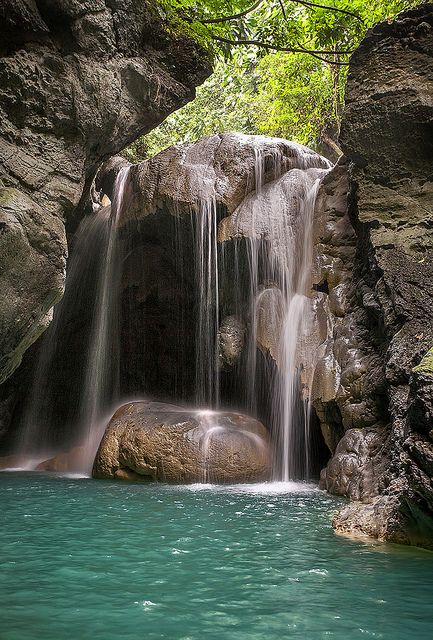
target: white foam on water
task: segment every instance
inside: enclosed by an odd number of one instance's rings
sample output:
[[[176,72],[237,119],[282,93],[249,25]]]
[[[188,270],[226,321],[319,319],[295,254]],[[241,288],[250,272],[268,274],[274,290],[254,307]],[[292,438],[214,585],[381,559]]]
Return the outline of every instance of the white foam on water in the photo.
[[[228,485],[219,485],[207,483],[197,483],[186,485],[165,485],[167,489],[174,488],[194,492],[207,491],[233,494],[270,495],[282,495],[298,493],[311,493],[319,491],[318,486],[310,483],[289,481],[285,482],[275,481],[277,482],[267,482],[246,484]]]

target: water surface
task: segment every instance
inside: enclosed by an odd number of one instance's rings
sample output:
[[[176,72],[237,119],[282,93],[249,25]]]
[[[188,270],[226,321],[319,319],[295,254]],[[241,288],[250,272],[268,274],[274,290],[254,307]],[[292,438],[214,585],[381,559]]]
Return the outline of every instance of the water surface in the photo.
[[[416,549],[351,540],[336,536],[330,526],[330,518],[340,502],[313,488],[300,485],[258,485],[223,488],[200,485],[184,487],[130,485],[30,473],[0,473],[2,540],[0,579],[0,635],[3,640],[138,640],[279,640],[287,637],[299,640],[377,638],[397,640],[431,640],[433,636],[433,554]]]

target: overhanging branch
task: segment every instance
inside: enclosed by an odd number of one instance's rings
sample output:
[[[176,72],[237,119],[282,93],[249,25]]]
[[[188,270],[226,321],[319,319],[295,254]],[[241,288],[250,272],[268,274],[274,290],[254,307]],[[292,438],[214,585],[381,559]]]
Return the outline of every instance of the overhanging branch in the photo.
[[[255,40],[242,39],[234,40],[214,35],[211,35],[212,39],[234,46],[246,45],[255,46],[269,50],[293,53],[305,53],[314,56],[327,63],[339,66],[345,66],[349,63],[327,59],[318,56],[329,55],[348,55],[353,52],[348,50],[341,51],[337,50],[311,50],[301,47],[284,47]]]
[[[237,19],[244,17],[259,7],[265,0],[257,0],[253,5],[242,12],[228,16],[211,19],[198,19],[203,24],[213,24],[231,21]]]
[[[236,14],[210,19],[199,19],[198,21],[203,24],[215,24],[227,22],[245,17],[259,7],[265,0],[258,0],[252,5],[243,11]],[[290,0],[290,1],[307,7],[320,8],[326,9],[332,12],[343,13],[341,14],[347,15],[356,19],[363,23],[362,18],[357,14],[348,10],[342,9],[337,7],[319,4],[308,0]],[[284,6],[282,1],[280,3],[282,10],[284,16]]]
[[[289,0],[291,1],[304,6],[316,8],[321,8],[326,9],[333,12],[341,13],[347,15],[356,19],[362,23],[364,22],[362,18],[357,14],[353,12],[343,9],[331,6],[319,4],[308,0]]]

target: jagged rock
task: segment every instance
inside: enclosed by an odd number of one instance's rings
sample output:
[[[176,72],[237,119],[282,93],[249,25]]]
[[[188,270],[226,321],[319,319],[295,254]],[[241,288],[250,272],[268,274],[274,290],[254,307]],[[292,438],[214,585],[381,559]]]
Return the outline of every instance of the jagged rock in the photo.
[[[106,430],[95,459],[92,475],[96,478],[110,478],[126,480],[148,480],[175,483],[207,482],[222,483],[247,482],[268,479],[270,474],[270,454],[267,431],[261,423],[250,417],[235,413],[192,410],[157,402],[134,402],[123,406],[115,413]]]
[[[4,0],[0,8],[0,163],[1,175],[0,244],[1,280],[3,303],[0,307],[0,382],[4,381],[18,365],[25,350],[48,324],[53,305],[58,301],[63,289],[67,248],[64,227],[65,219],[72,229],[76,223],[77,205],[84,205],[97,168],[100,163],[158,124],[171,112],[193,98],[195,88],[211,71],[207,56],[193,41],[168,31],[155,6],[141,0],[95,0],[80,3],[75,0]],[[19,258],[21,266],[20,277],[16,278],[16,265]],[[11,256],[12,244],[17,257]]]
[[[324,473],[323,481],[331,490],[368,501],[349,505],[333,520],[337,531],[362,533],[386,540],[431,547],[433,514],[431,471],[431,381],[425,371],[416,367],[433,342],[432,255],[433,239],[429,218],[433,202],[433,189],[430,173],[433,150],[430,137],[433,124],[433,5],[422,5],[391,22],[378,25],[369,32],[351,59],[346,94],[346,107],[341,130],[341,145],[349,161],[349,208],[342,220],[351,234],[347,254],[341,253],[335,261],[333,232],[329,243],[327,213],[323,224],[324,256],[329,256],[320,267],[319,277],[323,280],[327,263],[331,264],[331,273],[326,276],[329,284],[331,317],[334,327],[329,353],[329,369],[335,373],[334,382],[335,395],[328,392],[321,401],[320,383],[315,402],[325,414],[329,394],[331,413],[337,408],[335,428],[365,427],[388,434],[385,465],[351,464],[344,449],[347,434],[337,447],[336,455]],[[352,491],[353,484],[374,487],[366,497],[362,491]],[[357,461],[364,446],[360,437],[355,456]],[[374,453],[371,462],[382,459]],[[344,482],[338,482],[339,473],[344,476]],[[341,288],[336,297],[335,285]],[[368,480],[373,471],[374,482]],[[325,387],[332,390],[332,382]]]
[[[413,431],[419,432],[430,436],[433,442],[433,348],[431,348],[418,366],[414,367],[410,381],[410,386],[411,390],[409,395],[408,420]]]

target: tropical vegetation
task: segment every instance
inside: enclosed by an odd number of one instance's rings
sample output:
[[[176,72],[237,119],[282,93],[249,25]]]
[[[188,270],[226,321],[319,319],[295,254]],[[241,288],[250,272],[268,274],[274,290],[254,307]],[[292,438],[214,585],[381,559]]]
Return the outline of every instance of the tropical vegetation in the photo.
[[[207,0],[200,2],[193,0],[159,0],[158,8],[169,29],[192,36],[204,46],[214,60],[214,73],[197,91],[196,99],[168,117],[160,126],[134,143],[124,154],[131,160],[137,161],[150,156],[173,144],[190,141],[214,133],[234,130],[248,134],[261,134],[287,138],[319,150],[332,157],[339,154],[337,141],[344,101],[344,90],[349,58],[368,29],[377,21],[390,20],[401,11],[420,3],[415,0],[377,0],[373,3],[357,0],[323,0],[316,2],[305,0],[259,0],[254,3],[249,0]]]

